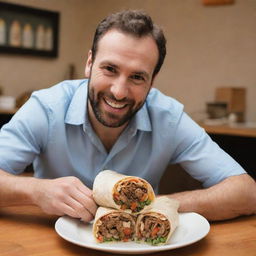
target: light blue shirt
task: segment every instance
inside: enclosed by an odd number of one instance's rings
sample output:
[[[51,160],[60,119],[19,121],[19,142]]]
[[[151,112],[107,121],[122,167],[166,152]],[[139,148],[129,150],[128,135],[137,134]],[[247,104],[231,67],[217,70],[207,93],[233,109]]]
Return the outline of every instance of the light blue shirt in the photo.
[[[92,128],[88,119],[87,104],[87,97],[88,91],[87,80],[63,81],[48,89],[44,89],[33,93],[31,97],[25,104],[14,116],[10,122],[2,127],[0,134],[0,168],[14,174],[21,173],[27,165],[33,162],[36,177],[45,178],[54,178],[71,175],[80,178],[87,186],[91,188],[96,175],[103,169],[111,169],[127,175],[136,175],[148,180],[156,191],[161,177],[169,164],[180,163],[189,174],[203,183],[207,187],[217,183],[229,176],[245,173],[242,167],[214,143],[204,130],[195,123],[183,110],[183,105],[171,98],[164,95],[156,89],[151,90],[143,107],[139,110],[108,153]]]

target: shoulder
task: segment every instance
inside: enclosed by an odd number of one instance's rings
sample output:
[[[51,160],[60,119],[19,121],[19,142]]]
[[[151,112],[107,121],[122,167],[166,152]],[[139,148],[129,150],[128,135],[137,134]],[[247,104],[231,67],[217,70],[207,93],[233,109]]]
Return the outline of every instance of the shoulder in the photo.
[[[157,89],[156,88],[152,88],[149,93],[146,102],[147,108],[151,117],[155,115],[162,119],[167,120],[173,123],[177,123],[180,119],[184,110],[184,105],[179,102],[173,98],[166,95],[161,92]]]
[[[67,105],[71,101],[73,96],[78,88],[83,85],[87,83],[87,80],[68,80],[61,82],[49,88],[43,89],[36,91],[32,94],[32,98],[34,98],[38,101],[44,106],[52,107],[57,105],[61,103]]]

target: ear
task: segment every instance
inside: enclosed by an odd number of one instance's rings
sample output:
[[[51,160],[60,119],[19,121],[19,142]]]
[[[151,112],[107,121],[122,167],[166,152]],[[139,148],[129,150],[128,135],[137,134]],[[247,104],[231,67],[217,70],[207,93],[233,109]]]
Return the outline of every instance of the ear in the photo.
[[[158,74],[159,73],[155,74],[152,78],[151,82],[151,86],[153,86],[153,82],[154,83],[156,78]]]
[[[90,77],[92,65],[92,52],[91,49],[88,53],[88,56],[85,68],[85,77],[88,78]]]

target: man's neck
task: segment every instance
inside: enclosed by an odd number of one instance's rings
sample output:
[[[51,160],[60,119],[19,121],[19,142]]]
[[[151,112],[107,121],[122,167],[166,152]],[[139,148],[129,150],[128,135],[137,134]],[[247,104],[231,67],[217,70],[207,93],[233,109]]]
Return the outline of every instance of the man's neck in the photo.
[[[90,104],[88,104],[88,116],[93,129],[100,139],[108,153],[114,145],[117,140],[126,127],[128,125],[126,124],[116,128],[110,127],[105,126],[98,121],[94,114]]]

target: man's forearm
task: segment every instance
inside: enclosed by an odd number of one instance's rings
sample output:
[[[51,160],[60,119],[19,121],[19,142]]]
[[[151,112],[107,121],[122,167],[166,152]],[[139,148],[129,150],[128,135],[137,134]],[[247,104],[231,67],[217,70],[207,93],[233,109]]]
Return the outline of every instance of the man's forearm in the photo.
[[[0,206],[4,206],[23,205],[28,205],[33,204],[31,196],[31,187],[35,181],[35,178],[31,177],[22,177],[13,175],[5,172],[6,171],[0,170]]]
[[[71,177],[62,177],[55,179],[41,179],[30,177],[21,177],[12,175],[0,170],[0,207],[18,205],[36,205],[42,209],[46,213],[62,216],[63,215],[68,215],[75,218],[79,218],[87,222],[91,221],[97,210],[97,206],[92,197],[92,191],[81,182],[78,178],[70,176]]]
[[[168,195],[172,198],[174,198],[180,201],[180,205],[179,212],[196,212],[204,216],[210,220],[219,220],[228,219],[236,217],[240,215],[245,215],[256,214],[256,183],[249,175],[245,174],[245,175],[234,176],[226,179],[220,183],[209,188],[205,189],[184,192]]]

